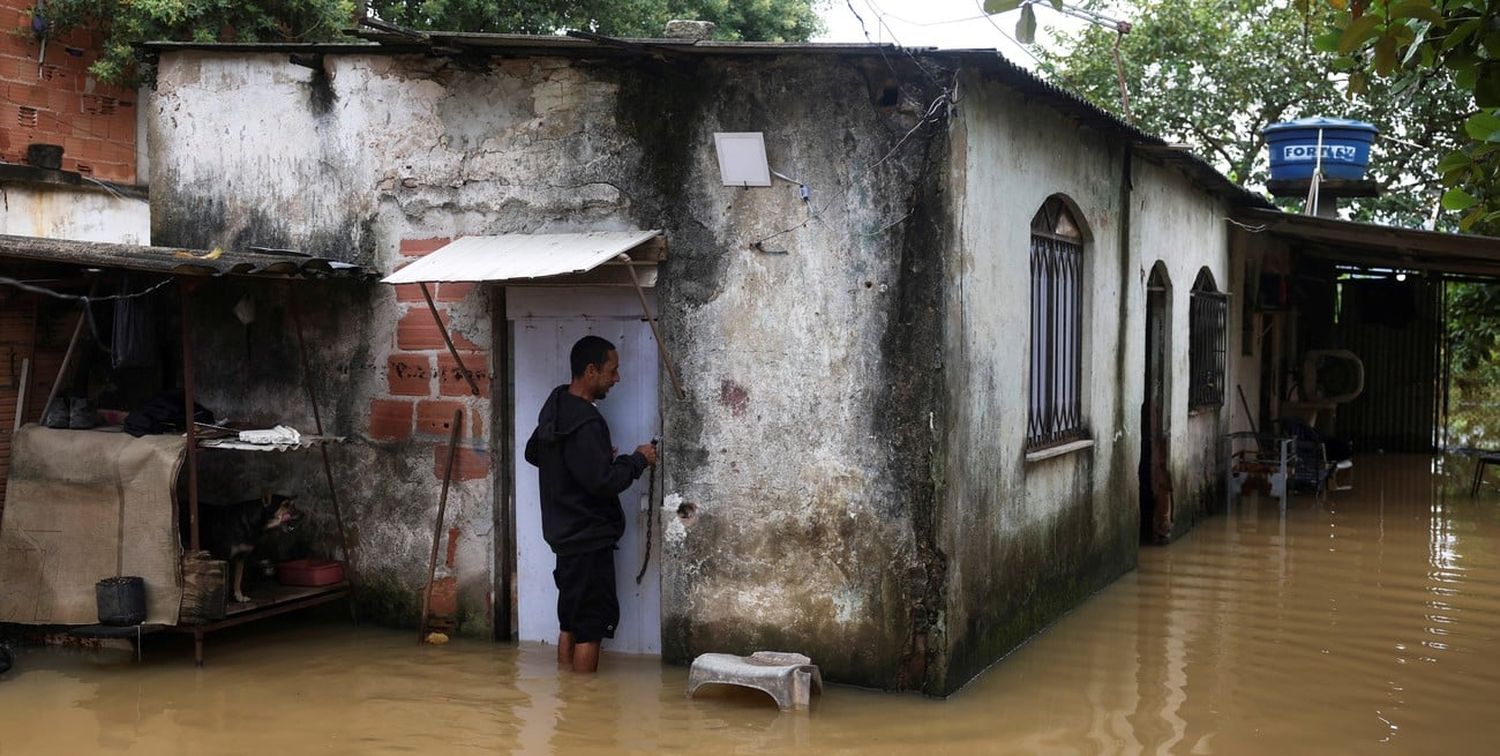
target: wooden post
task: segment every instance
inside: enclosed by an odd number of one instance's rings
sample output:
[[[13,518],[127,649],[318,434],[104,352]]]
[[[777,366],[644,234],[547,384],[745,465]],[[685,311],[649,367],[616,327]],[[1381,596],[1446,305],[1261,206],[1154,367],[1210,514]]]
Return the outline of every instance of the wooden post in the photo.
[[[492,383],[491,410],[492,448],[500,450],[494,472],[495,486],[493,501],[495,583],[493,605],[493,634],[496,640],[510,641],[513,616],[511,598],[513,594],[516,554],[513,495],[515,454],[512,361],[506,290],[504,286],[493,286],[491,290],[492,324]]]
[[[644,316],[654,336],[662,363],[665,368],[672,383],[678,399],[686,399],[685,392],[679,380],[657,326],[656,319],[652,314],[639,281],[631,265],[631,258],[627,255],[622,253],[619,257],[630,278],[643,310]]]
[[[357,593],[354,575],[355,560],[349,547],[327,449],[327,442],[320,442],[318,446],[342,552],[347,566],[346,579],[349,586],[351,616],[357,624]],[[288,298],[293,318],[305,388],[313,415],[316,435],[322,436],[324,431],[306,349],[303,322],[298,298],[292,281],[287,279]]]
[[[419,286],[430,312],[449,351],[456,363],[459,371],[469,385],[474,396],[480,396],[481,392],[471,373],[465,365],[450,337],[446,326],[443,322],[436,308],[426,283],[422,282]]]
[[[67,374],[81,336],[81,332],[90,314],[87,309],[90,305],[90,300],[98,289],[98,282],[96,278],[91,284],[88,296],[82,303],[82,308],[61,364],[42,409],[42,417],[45,418],[46,413],[60,392],[63,381]]]
[[[423,586],[418,638],[419,645],[425,642],[430,598],[445,517],[446,505],[463,422],[463,413],[461,409],[454,410],[448,454],[435,524],[427,578]]]
[[[181,313],[182,370],[186,436],[186,452],[189,480],[188,486],[189,498],[190,549],[196,551],[201,550],[199,511],[198,475],[195,418],[195,389],[192,342],[190,326],[191,318],[190,307],[192,283],[184,278],[178,278]],[[199,648],[197,662],[201,667],[201,637],[195,633]]]

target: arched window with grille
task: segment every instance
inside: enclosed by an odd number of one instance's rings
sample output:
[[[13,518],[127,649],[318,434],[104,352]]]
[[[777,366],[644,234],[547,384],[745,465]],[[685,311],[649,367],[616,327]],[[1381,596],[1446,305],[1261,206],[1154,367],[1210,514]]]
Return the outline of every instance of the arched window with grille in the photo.
[[[1031,304],[1027,449],[1038,449],[1080,439],[1087,436],[1082,404],[1084,289],[1084,228],[1065,202],[1056,196],[1048,199],[1032,220],[1030,242]]]
[[[1189,409],[1213,409],[1222,406],[1225,394],[1226,372],[1227,296],[1217,290],[1212,273],[1205,267],[1200,270],[1190,294],[1189,347]]]

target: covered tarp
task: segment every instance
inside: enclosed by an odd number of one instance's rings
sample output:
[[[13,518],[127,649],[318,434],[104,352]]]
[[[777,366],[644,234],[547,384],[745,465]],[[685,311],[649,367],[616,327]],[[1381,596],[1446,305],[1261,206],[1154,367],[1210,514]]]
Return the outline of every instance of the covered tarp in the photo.
[[[5,504],[0,514],[0,623],[73,625],[97,623],[95,582],[115,575],[138,576],[145,580],[148,624],[176,624],[181,599],[180,548],[173,494],[185,450],[185,439],[176,435],[135,436],[106,430],[55,430],[32,424],[15,433]]]

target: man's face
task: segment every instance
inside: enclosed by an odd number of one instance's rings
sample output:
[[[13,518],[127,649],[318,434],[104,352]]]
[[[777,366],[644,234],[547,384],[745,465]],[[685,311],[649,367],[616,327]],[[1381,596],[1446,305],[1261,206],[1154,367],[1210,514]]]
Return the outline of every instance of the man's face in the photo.
[[[594,399],[599,400],[605,398],[610,389],[620,381],[619,369],[619,359],[617,351],[612,350],[607,353],[606,362],[601,366],[590,365],[586,370],[586,377],[590,378]]]

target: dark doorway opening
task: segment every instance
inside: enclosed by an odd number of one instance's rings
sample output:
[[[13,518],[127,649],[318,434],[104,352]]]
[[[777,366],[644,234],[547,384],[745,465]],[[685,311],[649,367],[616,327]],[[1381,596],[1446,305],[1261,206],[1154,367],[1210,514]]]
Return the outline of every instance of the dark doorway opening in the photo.
[[[1170,537],[1173,525],[1172,488],[1170,469],[1171,283],[1164,265],[1158,261],[1153,267],[1147,284],[1146,311],[1144,398],[1141,411],[1140,512],[1141,539],[1143,543],[1165,543]]]

